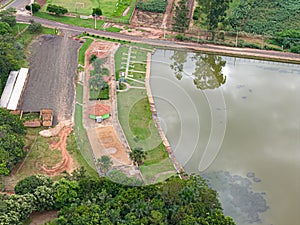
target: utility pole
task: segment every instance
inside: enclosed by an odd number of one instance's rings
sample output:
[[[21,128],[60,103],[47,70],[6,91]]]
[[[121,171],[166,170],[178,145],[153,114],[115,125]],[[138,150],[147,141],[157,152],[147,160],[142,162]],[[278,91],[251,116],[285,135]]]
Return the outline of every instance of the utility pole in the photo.
[[[236,40],[236,48],[238,45],[238,31],[237,29]]]
[[[96,14],[94,14],[95,21],[94,22],[94,29],[96,29]]]

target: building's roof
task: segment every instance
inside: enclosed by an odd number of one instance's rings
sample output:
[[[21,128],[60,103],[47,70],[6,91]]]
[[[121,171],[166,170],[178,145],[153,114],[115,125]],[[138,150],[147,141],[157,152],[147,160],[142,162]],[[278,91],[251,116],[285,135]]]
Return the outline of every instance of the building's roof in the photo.
[[[7,106],[13,91],[14,86],[17,78],[18,74],[19,71],[11,71],[6,83],[6,85],[3,91],[0,101],[0,107],[2,108],[6,108]]]
[[[23,89],[28,76],[28,68],[21,68],[19,72],[19,74],[16,81],[13,91],[7,106],[7,109],[12,110],[16,110],[21,96],[22,94]]]

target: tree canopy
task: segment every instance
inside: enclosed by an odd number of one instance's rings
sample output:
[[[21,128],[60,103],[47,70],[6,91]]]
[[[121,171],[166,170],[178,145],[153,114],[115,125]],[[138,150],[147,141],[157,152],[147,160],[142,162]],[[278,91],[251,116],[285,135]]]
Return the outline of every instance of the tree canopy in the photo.
[[[15,164],[22,160],[25,155],[24,147],[25,145],[25,138],[24,140],[25,129],[21,121],[17,115],[13,115],[8,111],[4,109],[0,109],[0,175],[8,175]]]
[[[68,11],[67,9],[61,6],[49,4],[46,9],[48,12],[53,13],[58,16],[62,14],[66,14]]]
[[[41,211],[47,209],[54,209],[59,210],[58,218],[48,224],[52,225],[84,224],[123,224],[136,225],[143,224],[147,225],[154,224],[186,225],[195,224],[205,224],[234,225],[233,220],[222,213],[221,205],[217,198],[217,193],[208,187],[207,182],[197,175],[192,175],[187,179],[181,179],[178,177],[171,177],[166,181],[154,185],[142,186],[127,186],[111,181],[105,177],[97,178],[90,177],[85,175],[79,177],[75,180],[70,177],[63,178],[55,182],[50,186],[44,185],[40,183],[36,188],[32,188],[30,192],[20,195],[2,196],[1,200],[0,215],[0,220],[7,224],[21,224],[29,215],[32,211]]]

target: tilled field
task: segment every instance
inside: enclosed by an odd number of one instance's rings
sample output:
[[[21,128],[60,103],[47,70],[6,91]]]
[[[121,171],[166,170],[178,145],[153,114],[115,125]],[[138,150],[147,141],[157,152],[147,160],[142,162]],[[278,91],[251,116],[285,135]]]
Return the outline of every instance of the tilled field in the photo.
[[[21,107],[24,112],[33,111],[38,111],[42,108],[49,108],[53,109],[54,115],[54,125],[59,121],[71,119],[72,115],[74,100],[74,93],[75,95],[74,85],[77,66],[77,51],[80,46],[80,44],[69,38],[68,38],[66,33],[64,37],[48,35],[41,37],[32,44],[32,56],[30,62],[29,79],[23,95]]]

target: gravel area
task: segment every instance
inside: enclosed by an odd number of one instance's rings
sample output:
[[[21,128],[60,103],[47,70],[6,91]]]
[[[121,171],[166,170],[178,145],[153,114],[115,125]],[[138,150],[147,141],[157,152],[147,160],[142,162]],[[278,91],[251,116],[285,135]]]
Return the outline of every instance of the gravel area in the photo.
[[[32,56],[30,62],[29,79],[25,90],[23,96],[21,108],[24,112],[34,111],[38,111],[42,108],[51,108],[54,112],[54,126],[59,121],[71,119],[72,116],[75,92],[75,79],[77,67],[77,54],[80,44],[68,37],[66,32],[64,37],[60,36],[48,35],[41,36],[35,41],[33,43],[31,47],[32,51]]]

